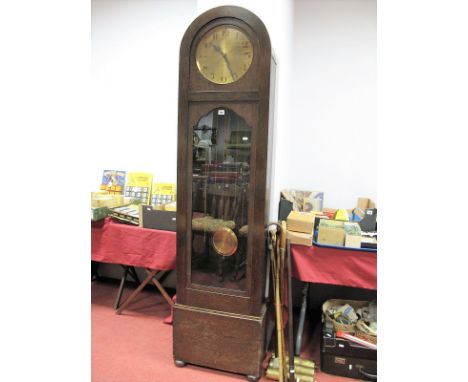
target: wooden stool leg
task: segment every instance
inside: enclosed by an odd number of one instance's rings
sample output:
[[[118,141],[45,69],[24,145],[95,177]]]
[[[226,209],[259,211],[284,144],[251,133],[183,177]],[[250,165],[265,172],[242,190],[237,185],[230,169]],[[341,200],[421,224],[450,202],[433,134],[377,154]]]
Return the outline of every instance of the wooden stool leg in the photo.
[[[124,270],[121,280],[120,285],[115,303],[114,308],[115,310],[119,308],[122,295],[124,286],[126,281],[128,272],[129,270],[128,266],[123,266]]]
[[[146,270],[147,274],[150,275],[152,274],[152,276],[151,280],[153,283],[158,289],[170,306],[173,306],[174,302],[173,301],[159,282],[158,280],[154,279],[155,274],[153,272],[155,271],[151,271],[147,269]]]
[[[132,266],[130,266],[129,269],[130,276],[135,280],[138,284],[142,282],[141,281],[139,278],[137,273],[136,272],[135,268]]]
[[[122,305],[118,308],[116,312],[117,314],[121,314],[121,313],[128,305],[141,291],[146,285],[154,276],[158,271],[156,270],[152,270],[154,271],[149,272],[148,276],[145,279],[132,293]]]

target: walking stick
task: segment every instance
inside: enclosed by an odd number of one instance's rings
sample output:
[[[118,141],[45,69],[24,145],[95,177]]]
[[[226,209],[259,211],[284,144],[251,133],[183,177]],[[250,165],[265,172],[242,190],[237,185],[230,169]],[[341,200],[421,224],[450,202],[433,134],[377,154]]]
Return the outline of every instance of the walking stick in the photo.
[[[290,241],[291,240],[287,239],[286,246],[287,269],[288,281],[288,339],[289,347],[288,345],[289,361],[289,368],[290,382],[294,382],[295,380],[294,350],[293,337],[293,314],[292,291],[291,266],[291,254]]]
[[[282,221],[282,225],[275,223],[271,223],[267,225],[268,247],[270,254],[270,264],[273,282],[273,295],[275,308],[277,343],[277,357],[270,360],[266,373],[267,378],[273,379],[282,382],[295,382],[297,377],[297,381],[314,382],[315,362],[295,357],[294,356],[293,327],[293,321],[291,253],[290,241],[286,239],[287,235],[286,223]],[[283,324],[282,306],[286,298],[288,302],[288,357],[285,353],[285,338]],[[284,295],[286,288],[288,294]]]
[[[270,239],[269,243],[269,247],[271,259],[271,266],[274,282],[274,288],[275,310],[277,334],[277,346],[278,368],[278,380],[281,382],[287,381],[287,376],[285,368],[284,339],[282,312],[281,285],[281,274],[283,270],[283,265],[282,256],[284,259],[284,251],[282,251],[280,246],[281,236],[278,240],[277,234],[281,235],[281,226],[276,223],[271,223],[268,230]]]

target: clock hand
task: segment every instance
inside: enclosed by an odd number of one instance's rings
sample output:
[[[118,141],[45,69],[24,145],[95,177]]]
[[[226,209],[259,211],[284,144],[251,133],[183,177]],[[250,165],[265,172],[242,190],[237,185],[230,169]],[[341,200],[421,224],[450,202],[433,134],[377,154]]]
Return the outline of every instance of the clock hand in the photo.
[[[223,52],[220,47],[214,44],[213,43],[213,48],[216,52],[220,53],[224,60],[227,66],[233,80],[235,80],[234,75],[234,73],[227,58],[227,57],[226,53]]]
[[[235,80],[233,71],[227,58],[227,55],[225,54],[224,53],[223,57],[228,68],[228,69],[230,72],[232,79]]]

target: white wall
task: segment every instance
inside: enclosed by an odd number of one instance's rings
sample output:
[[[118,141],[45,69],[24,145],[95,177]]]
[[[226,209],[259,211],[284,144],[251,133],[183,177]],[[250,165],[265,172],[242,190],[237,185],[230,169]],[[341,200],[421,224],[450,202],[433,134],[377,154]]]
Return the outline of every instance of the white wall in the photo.
[[[275,219],[279,190],[288,187],[325,191],[325,205],[331,207],[352,207],[358,196],[369,196],[376,199],[376,58],[376,0],[268,0],[257,1],[233,0],[225,2],[216,0],[92,0],[92,85],[91,104],[93,111],[91,123],[96,133],[89,149],[96,165],[89,178],[89,190],[97,189],[104,169],[119,169],[152,172],[158,181],[176,182],[177,104],[179,45],[184,32],[195,17],[212,7],[228,4],[246,7],[259,16],[267,27],[278,62],[276,129],[272,204],[274,208],[270,218]]]
[[[292,188],[321,190],[325,192],[325,207],[353,207],[358,196],[368,196],[377,200],[376,81],[376,0],[295,0],[294,5],[294,37],[292,74],[293,78],[292,117],[286,146],[287,154],[287,182]]]
[[[90,176],[90,190],[98,189],[104,169],[152,172],[155,180],[163,182],[176,182],[177,156],[177,128],[179,48],[182,37],[187,27],[196,15],[196,0],[92,0],[92,85],[91,104],[93,113],[91,123],[94,128],[93,142],[90,142],[90,155],[94,157],[95,169]]]

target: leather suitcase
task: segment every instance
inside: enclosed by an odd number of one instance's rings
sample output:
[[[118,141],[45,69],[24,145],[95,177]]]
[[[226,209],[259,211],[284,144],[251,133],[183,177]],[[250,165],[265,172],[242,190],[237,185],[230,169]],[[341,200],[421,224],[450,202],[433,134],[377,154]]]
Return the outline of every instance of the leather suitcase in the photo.
[[[373,381],[377,380],[377,351],[360,346],[345,339],[332,337],[332,338],[322,335],[321,342],[321,370],[326,373],[362,380],[369,380]]]
[[[327,353],[321,353],[321,370],[327,373],[352,378],[362,380],[368,380],[373,381],[377,380],[377,361],[361,358],[346,357]]]

